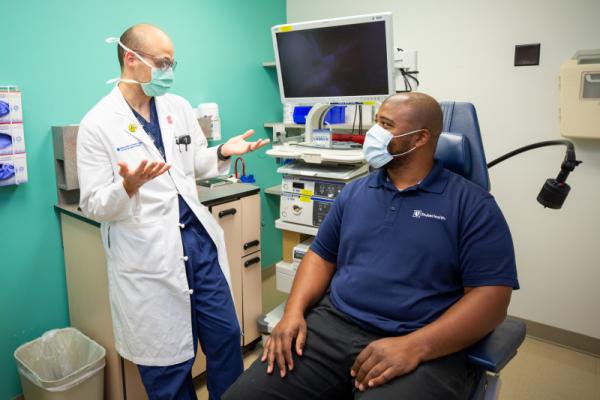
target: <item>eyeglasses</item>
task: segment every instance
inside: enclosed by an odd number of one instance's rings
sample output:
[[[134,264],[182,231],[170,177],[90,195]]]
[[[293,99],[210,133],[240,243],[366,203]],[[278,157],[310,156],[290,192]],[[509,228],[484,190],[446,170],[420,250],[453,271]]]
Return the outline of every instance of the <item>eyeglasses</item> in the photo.
[[[176,60],[173,60],[167,57],[157,57],[147,53],[137,50],[131,49],[135,52],[145,56],[151,59],[152,59],[153,63],[154,63],[155,67],[161,70],[166,70],[170,68],[175,69],[177,65],[178,64]]]

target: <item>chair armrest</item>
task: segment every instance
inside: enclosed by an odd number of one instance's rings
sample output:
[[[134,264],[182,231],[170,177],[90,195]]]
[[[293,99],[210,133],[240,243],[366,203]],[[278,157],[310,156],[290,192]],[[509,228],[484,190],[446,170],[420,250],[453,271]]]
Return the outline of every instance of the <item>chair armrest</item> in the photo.
[[[508,318],[501,324],[484,338],[471,347],[467,349],[467,354],[469,362],[491,372],[498,373],[516,354],[519,347],[525,338],[526,327],[524,322]]]

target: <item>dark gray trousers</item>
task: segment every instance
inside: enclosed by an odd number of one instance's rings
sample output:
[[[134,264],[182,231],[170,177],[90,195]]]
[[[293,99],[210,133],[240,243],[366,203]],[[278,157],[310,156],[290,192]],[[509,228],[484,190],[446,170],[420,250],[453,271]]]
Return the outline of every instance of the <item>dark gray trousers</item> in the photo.
[[[474,384],[475,374],[473,369],[467,362],[465,353],[461,352],[420,364],[412,373],[397,378],[382,386],[361,392],[354,389],[354,383],[350,373],[350,369],[359,353],[371,342],[384,337],[363,330],[331,305],[329,297],[325,296],[307,315],[308,336],[302,357],[298,357],[294,351],[294,370],[281,379],[277,365],[271,375],[266,374],[267,364],[260,361],[260,357],[252,365],[229,389],[223,396],[223,400],[308,400],[312,399],[335,400],[340,399],[381,400],[436,399],[450,400],[467,399]]]

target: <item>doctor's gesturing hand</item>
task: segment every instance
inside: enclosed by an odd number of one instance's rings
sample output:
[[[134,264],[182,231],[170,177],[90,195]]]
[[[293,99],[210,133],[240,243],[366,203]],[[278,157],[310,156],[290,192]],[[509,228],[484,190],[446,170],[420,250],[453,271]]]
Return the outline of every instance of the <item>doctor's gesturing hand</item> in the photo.
[[[268,144],[271,141],[268,139],[260,139],[255,142],[249,142],[245,140],[256,132],[253,130],[248,130],[243,134],[233,137],[224,144],[221,149],[221,154],[225,157],[229,157],[233,155],[242,155],[255,150]]]
[[[123,178],[123,185],[130,198],[135,194],[136,194],[140,187],[149,181],[164,173],[170,169],[170,166],[164,162],[159,162],[155,161],[148,163],[148,160],[142,160],[135,170],[131,171],[126,162],[119,162],[118,164],[120,168],[119,173]]]

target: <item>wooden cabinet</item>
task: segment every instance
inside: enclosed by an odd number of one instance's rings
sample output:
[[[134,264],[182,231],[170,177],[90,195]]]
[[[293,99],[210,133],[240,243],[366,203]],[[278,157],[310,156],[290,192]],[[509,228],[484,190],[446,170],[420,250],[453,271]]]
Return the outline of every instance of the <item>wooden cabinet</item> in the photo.
[[[261,270],[260,233],[261,214],[260,209],[260,198],[258,194],[248,196],[218,204],[213,205],[209,207],[213,215],[224,231],[230,268],[232,287],[236,312],[242,332],[241,343],[244,347],[260,337],[257,324],[257,320],[262,312]]]
[[[108,282],[105,257],[100,234],[99,224],[82,216],[76,205],[56,207],[60,214],[71,325],[102,345],[106,349],[105,390],[105,400],[148,400],[136,365],[119,357],[114,347],[114,339],[108,292]],[[234,184],[206,192],[199,192],[200,201],[208,207],[224,230],[231,272],[231,279],[236,311],[243,334],[241,344],[246,345],[260,337],[257,327],[257,319],[262,311],[260,245],[260,201],[257,186]],[[198,346],[198,353],[191,373],[195,378],[207,369],[204,355]]]

